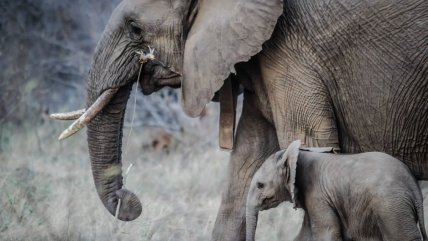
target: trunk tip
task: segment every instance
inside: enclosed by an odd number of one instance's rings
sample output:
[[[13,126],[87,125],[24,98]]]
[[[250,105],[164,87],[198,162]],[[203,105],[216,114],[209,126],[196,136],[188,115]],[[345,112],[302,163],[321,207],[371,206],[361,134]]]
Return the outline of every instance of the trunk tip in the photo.
[[[136,195],[130,191],[126,189],[121,189],[115,192],[118,198],[117,200],[118,200],[120,199],[121,200],[117,218],[122,221],[132,221],[138,218],[142,213],[142,205],[140,201]],[[110,211],[112,215],[116,215],[116,211],[118,203],[120,202],[116,201],[116,203],[114,206],[114,210],[110,210]]]

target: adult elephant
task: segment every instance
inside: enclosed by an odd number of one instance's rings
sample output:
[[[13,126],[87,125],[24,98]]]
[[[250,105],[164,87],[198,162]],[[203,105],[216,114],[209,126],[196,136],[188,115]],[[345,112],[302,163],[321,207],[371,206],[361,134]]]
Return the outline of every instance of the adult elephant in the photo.
[[[157,60],[144,65],[140,82],[144,94],[149,94],[165,86],[181,86],[183,110],[191,116],[198,116],[231,73],[235,82],[239,82],[245,88],[243,110],[236,133],[235,146],[231,156],[227,190],[225,190],[213,233],[213,240],[245,240],[245,206],[246,194],[253,174],[265,159],[280,147],[285,148],[292,140],[301,139],[306,147],[338,147],[344,152],[385,151],[406,163],[418,179],[428,179],[428,0],[377,0],[369,1],[347,0],[328,1],[310,0],[123,0],[115,10],[96,49],[93,64],[88,77],[88,107],[97,101],[106,105],[88,124],[88,144],[96,188],[103,204],[114,215],[119,197],[123,199],[119,215],[122,220],[133,220],[141,213],[141,206],[135,195],[122,188],[121,161],[121,141],[124,111],[131,87],[137,78],[140,65],[136,51],[154,47]],[[109,91],[107,100],[102,100]]]

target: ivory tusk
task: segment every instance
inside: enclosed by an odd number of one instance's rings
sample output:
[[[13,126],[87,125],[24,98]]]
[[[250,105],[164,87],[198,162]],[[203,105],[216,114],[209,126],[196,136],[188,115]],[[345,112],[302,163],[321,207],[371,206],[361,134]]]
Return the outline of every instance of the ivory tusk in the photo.
[[[78,119],[82,115],[85,113],[86,109],[82,109],[78,110],[64,113],[56,113],[52,114],[49,116],[51,119],[58,120],[74,120]]]
[[[93,120],[96,116],[110,101],[120,88],[112,88],[105,91],[104,91],[92,105],[75,121],[65,130],[62,132],[58,139],[62,140],[71,136],[78,132],[78,131],[82,129]]]
[[[120,88],[111,88],[104,91],[92,105],[86,110],[80,110],[67,113],[63,113],[53,114],[50,117],[54,119],[63,120],[75,120],[67,129],[62,132],[58,139],[61,140],[65,139],[73,135],[83,128],[93,120],[96,116],[110,101]],[[155,59],[154,53],[155,49],[149,47],[149,53],[145,53],[144,51],[139,51],[135,52],[139,55],[139,61],[142,66],[146,63]]]

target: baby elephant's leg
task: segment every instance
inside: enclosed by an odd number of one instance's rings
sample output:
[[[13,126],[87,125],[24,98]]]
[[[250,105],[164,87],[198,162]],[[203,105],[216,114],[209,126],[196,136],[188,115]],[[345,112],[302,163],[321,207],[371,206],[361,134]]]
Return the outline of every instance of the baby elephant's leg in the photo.
[[[312,240],[317,241],[342,241],[341,232],[341,226],[338,218],[334,211],[329,207],[325,206],[321,206],[313,210],[308,210],[308,214],[310,219],[312,235]]]
[[[293,240],[296,241],[308,241],[312,240],[312,234],[309,217],[307,212],[305,212],[303,223],[299,233],[295,239]]]
[[[391,207],[383,211],[380,215],[381,220],[379,220],[379,229],[383,240],[394,241],[422,241],[423,239],[418,227],[416,214],[414,210],[410,206],[406,208],[397,207],[393,207],[389,206]],[[389,207],[386,203],[384,207]],[[398,202],[400,201],[394,200]]]

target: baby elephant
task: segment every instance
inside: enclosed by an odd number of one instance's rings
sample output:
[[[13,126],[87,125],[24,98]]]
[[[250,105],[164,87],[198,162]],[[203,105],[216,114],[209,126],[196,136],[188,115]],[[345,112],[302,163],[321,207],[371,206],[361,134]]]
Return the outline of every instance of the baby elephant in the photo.
[[[286,151],[280,151],[269,157],[255,174],[251,183],[247,199],[246,212],[246,241],[254,241],[257,222],[258,211],[264,210],[278,206],[282,201],[291,201],[296,207],[304,209],[306,218],[297,240],[375,240],[402,241],[427,240],[423,215],[423,201],[421,192],[415,179],[406,166],[398,160],[384,153],[374,152],[342,155],[299,150],[300,141],[293,141]]]

